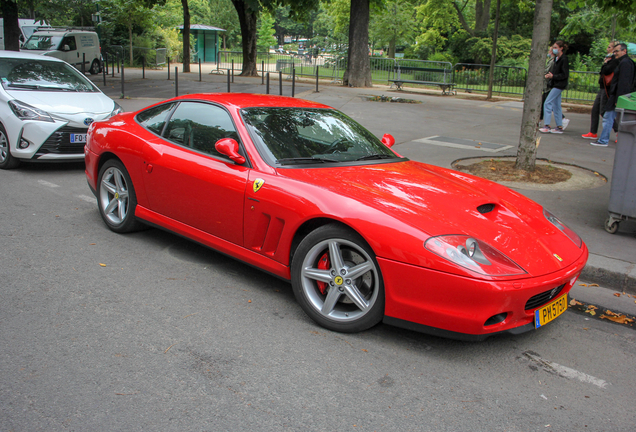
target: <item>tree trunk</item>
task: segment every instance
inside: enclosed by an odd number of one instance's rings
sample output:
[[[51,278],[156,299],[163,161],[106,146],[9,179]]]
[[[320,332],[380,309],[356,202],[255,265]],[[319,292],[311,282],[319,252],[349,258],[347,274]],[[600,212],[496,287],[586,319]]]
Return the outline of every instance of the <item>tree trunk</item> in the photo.
[[[516,161],[515,168],[528,171],[534,171],[538,144],[537,139],[537,128],[540,116],[543,84],[545,69],[545,50],[549,42],[551,13],[554,0],[536,0],[532,46],[529,62],[529,66],[524,95],[524,104],[519,144]]]
[[[350,13],[349,38],[348,59],[346,69],[343,76],[343,85],[347,85],[353,87],[371,87],[372,83],[368,44],[369,38],[368,34],[369,22],[369,0],[351,0]]]
[[[188,0],[181,0],[183,8],[183,15],[184,19],[183,30],[183,72],[190,72],[190,15],[188,3]]]
[[[491,58],[489,74],[488,91],[487,99],[490,100],[492,97],[492,92],[494,76],[497,54],[497,46],[499,26],[500,16],[500,8],[501,0],[497,0],[496,13],[495,24],[493,36],[493,42],[491,52]]]
[[[257,76],[257,67],[256,63],[257,55],[257,15],[258,11],[253,9],[243,0],[232,0],[239,17],[242,37],[243,59],[243,67],[240,76]]]
[[[475,34],[478,35],[487,31],[488,26],[490,19],[490,12],[491,0],[476,0],[475,9]]]
[[[5,50],[19,51],[20,47],[20,34],[21,34],[18,22],[18,6],[16,1],[10,0],[1,0],[0,4],[4,25],[4,29],[3,31]]]
[[[462,8],[461,10],[458,5],[453,1],[452,3],[456,10],[457,11],[460,22],[464,30],[472,36],[474,37],[475,36],[475,32],[468,24],[462,12]]]
[[[396,44],[396,38],[394,35],[389,42],[388,54],[388,58],[395,58]]]

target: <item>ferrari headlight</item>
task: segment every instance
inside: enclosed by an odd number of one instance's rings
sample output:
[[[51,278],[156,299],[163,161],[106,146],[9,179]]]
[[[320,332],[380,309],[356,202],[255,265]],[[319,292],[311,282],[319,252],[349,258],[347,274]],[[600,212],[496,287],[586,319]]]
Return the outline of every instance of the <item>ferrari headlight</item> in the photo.
[[[543,212],[545,217],[549,221],[554,225],[561,231],[569,238],[580,248],[582,245],[582,240],[574,231],[569,228],[555,216],[550,212],[544,209]]]
[[[29,120],[50,122],[54,122],[53,118],[46,112],[37,108],[17,100],[12,100],[8,102],[8,103],[14,114],[21,120]]]
[[[109,117],[111,117],[124,112],[123,108],[118,104],[115,101],[114,103],[114,108],[112,112],[110,113]]]
[[[483,275],[494,276],[502,276],[521,275],[526,273],[526,271],[510,259],[496,249],[481,241],[466,235],[445,235],[430,238],[423,244],[426,249],[462,267]]]

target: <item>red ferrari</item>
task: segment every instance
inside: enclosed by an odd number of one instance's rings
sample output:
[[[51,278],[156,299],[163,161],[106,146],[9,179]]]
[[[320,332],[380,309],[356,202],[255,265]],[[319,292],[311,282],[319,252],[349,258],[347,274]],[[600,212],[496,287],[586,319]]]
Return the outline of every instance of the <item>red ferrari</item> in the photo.
[[[582,239],[555,216],[524,196],[499,184],[456,171],[412,161],[390,150],[395,140],[388,134],[380,140],[343,113],[324,105],[292,98],[246,94],[194,94],[167,100],[134,113],[121,114],[90,125],[85,152],[87,182],[97,198],[100,215],[111,230],[122,234],[149,224],[178,234],[290,281],[302,310],[320,325],[339,332],[360,332],[381,322],[451,338],[480,340],[497,333],[519,333],[542,327],[567,310],[567,295],[588,260],[588,250]]]

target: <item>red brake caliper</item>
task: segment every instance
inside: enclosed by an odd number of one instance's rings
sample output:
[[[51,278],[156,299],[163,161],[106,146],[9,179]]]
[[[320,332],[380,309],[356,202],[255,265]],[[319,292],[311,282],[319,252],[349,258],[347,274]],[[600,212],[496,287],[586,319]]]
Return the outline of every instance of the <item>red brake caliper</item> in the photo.
[[[330,262],[329,257],[327,251],[320,259],[318,263],[318,269],[325,270],[331,269],[330,268]],[[317,281],[317,285],[321,293],[321,294],[325,295],[327,291],[328,285],[329,287],[328,283]]]

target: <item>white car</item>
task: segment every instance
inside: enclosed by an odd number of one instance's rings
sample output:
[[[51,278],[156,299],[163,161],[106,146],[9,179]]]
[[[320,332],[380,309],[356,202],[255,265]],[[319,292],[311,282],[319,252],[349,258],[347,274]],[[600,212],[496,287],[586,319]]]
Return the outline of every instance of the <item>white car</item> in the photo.
[[[94,121],[103,120],[123,111],[120,106],[104,94],[89,80],[82,74],[64,61],[39,55],[0,50],[0,169],[9,169],[18,166],[20,161],[39,162],[71,161],[84,159],[84,146],[89,125]]]

